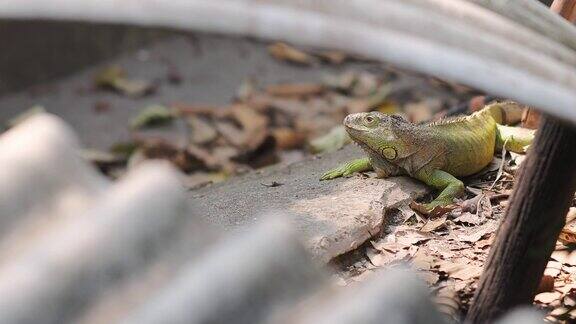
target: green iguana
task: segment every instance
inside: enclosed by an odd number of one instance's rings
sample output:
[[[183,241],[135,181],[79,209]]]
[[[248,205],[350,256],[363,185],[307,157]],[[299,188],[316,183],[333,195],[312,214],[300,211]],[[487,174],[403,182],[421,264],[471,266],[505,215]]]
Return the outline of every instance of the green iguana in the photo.
[[[534,131],[526,129],[501,125],[511,109],[520,109],[516,104],[503,102],[491,104],[468,116],[443,120],[421,125],[413,124],[398,116],[384,114],[377,112],[351,114],[345,118],[344,125],[351,138],[367,153],[368,157],[351,161],[325,173],[320,180],[326,180],[349,175],[355,172],[374,170],[378,177],[405,175],[415,178],[440,191],[439,195],[431,203],[423,205],[426,211],[432,211],[435,207],[452,204],[455,197],[463,193],[465,184],[456,177],[467,176],[478,172],[492,162],[494,152],[504,147],[511,152],[524,153],[534,137]]]

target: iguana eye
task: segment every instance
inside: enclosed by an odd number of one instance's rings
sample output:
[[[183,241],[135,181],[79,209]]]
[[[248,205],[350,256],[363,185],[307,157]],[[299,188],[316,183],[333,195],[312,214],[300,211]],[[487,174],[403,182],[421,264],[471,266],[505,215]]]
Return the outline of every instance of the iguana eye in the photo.
[[[376,119],[376,118],[370,115],[368,115],[364,117],[365,123],[366,125],[371,126],[375,123]]]

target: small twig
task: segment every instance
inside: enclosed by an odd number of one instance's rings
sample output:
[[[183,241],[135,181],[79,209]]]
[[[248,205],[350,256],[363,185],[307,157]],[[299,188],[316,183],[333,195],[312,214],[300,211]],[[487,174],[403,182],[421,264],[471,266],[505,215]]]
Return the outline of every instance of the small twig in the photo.
[[[490,196],[489,197],[489,198],[491,202],[496,201],[502,199],[508,198],[510,195],[510,193],[500,193],[502,194],[497,194]]]
[[[503,145],[502,150],[502,156],[501,163],[498,170],[496,178],[493,183],[489,189],[492,190],[498,181],[499,181],[503,174],[504,166],[505,163],[507,150],[506,149],[506,145],[509,139],[506,139]]]

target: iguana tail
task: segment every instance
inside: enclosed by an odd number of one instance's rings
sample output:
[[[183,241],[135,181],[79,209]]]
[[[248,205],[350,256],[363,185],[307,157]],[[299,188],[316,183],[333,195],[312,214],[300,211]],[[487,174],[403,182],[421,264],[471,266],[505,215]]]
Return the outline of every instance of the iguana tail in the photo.
[[[503,146],[510,151],[518,153],[525,153],[527,149],[533,140],[535,135],[535,131],[530,129],[526,129],[518,127],[511,127],[506,125],[516,124],[521,120],[523,109],[524,108],[517,103],[510,101],[499,103],[494,103],[489,105],[484,108],[490,113],[497,123],[496,149],[501,150]]]
[[[492,103],[484,107],[481,111],[485,111],[491,115],[498,124],[503,125],[513,125],[519,123],[521,120],[523,111],[523,107],[517,103],[512,101],[506,101],[502,102],[498,102]]]

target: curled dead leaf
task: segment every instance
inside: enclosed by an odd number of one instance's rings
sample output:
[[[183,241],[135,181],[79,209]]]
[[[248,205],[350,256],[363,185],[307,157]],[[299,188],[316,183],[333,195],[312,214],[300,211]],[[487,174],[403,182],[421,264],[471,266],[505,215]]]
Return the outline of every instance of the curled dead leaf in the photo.
[[[124,70],[124,69],[116,65],[112,65],[101,70],[94,76],[94,83],[96,87],[104,89],[110,89],[131,97],[140,97],[151,93],[155,91],[155,85],[149,81],[133,79],[128,79]]]
[[[539,124],[540,118],[540,114],[535,110],[527,107],[524,111],[521,118],[521,127],[531,129],[537,129]]]
[[[426,206],[426,204],[419,203],[415,201],[412,201],[409,205],[413,210],[423,215],[428,215],[429,218],[437,218],[445,214],[450,212],[456,208],[456,206],[454,205],[441,206],[437,206],[431,210],[429,210]]]
[[[420,230],[423,232],[432,232],[439,229],[444,228],[446,225],[447,216],[445,213],[444,215],[437,217],[432,219],[432,218],[428,219],[424,225]]]
[[[347,107],[347,111],[349,114],[354,113],[366,112],[368,111],[377,109],[380,106],[385,103],[391,91],[391,86],[388,84],[383,84],[371,95],[367,97],[358,98],[351,100]]]
[[[205,119],[195,115],[193,115],[185,119],[189,126],[191,134],[190,137],[191,142],[195,144],[205,144],[209,143],[213,141],[218,137],[218,133],[215,128],[214,125]]]
[[[160,105],[155,105],[147,107],[143,110],[135,117],[131,120],[130,125],[133,129],[147,128],[159,126],[167,124],[173,121],[175,117],[175,113],[167,107]]]
[[[244,105],[234,105],[231,110],[231,115],[239,124],[242,130],[242,134],[237,134],[238,138],[233,139],[229,138],[232,142],[236,142],[241,147],[251,151],[256,149],[261,146],[269,135],[268,126],[268,119],[263,115]]]
[[[538,293],[547,292],[551,292],[554,288],[554,277],[549,275],[544,275],[541,280],[540,282],[537,291],[537,295]]]
[[[276,59],[282,61],[299,64],[305,65],[309,65],[313,62],[313,58],[308,54],[303,51],[296,48],[285,43],[279,42],[269,45],[268,49],[269,53]]]
[[[316,56],[320,58],[323,61],[331,64],[338,65],[342,64],[343,63],[348,59],[348,56],[342,52],[338,51],[322,51],[324,52],[317,53]]]
[[[278,128],[272,130],[272,135],[276,142],[278,148],[282,150],[286,150],[300,148],[305,144],[306,138],[305,134],[296,131],[290,128],[286,127]]]
[[[418,244],[429,240],[434,238],[435,236],[429,233],[424,232],[416,230],[400,230],[395,233],[395,239],[397,243],[408,246],[413,246]]]
[[[332,128],[329,133],[320,137],[314,139],[309,142],[310,151],[313,153],[326,153],[335,151],[341,148],[345,145],[352,142],[344,127],[345,126],[337,126]]]
[[[549,304],[561,298],[562,294],[559,292],[542,292],[544,293],[540,293],[535,296],[534,301],[541,304]]]
[[[280,97],[295,97],[299,98],[317,95],[321,94],[324,90],[324,88],[321,84],[311,83],[286,83],[282,84],[271,85],[266,88],[266,92],[270,95]]]
[[[147,159],[161,159],[170,161],[177,167],[184,172],[187,173],[197,170],[203,169],[207,166],[202,160],[190,154],[187,149],[180,148],[162,139],[154,138],[145,138],[140,140],[139,139],[138,148],[130,158],[129,165],[133,166],[137,164],[142,160]]]

